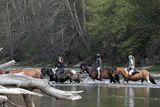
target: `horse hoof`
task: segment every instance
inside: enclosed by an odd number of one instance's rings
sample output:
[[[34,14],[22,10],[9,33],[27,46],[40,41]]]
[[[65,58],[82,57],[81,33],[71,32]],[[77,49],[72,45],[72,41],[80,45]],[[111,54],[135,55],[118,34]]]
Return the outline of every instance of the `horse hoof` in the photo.
[[[97,80],[102,81],[102,79],[101,78],[97,78]]]

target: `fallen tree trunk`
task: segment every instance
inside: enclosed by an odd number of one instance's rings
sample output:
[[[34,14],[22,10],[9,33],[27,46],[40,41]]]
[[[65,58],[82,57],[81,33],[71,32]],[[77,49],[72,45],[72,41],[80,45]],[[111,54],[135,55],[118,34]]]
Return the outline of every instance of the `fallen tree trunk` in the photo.
[[[35,88],[39,89],[46,94],[56,98],[59,99],[75,100],[81,99],[81,96],[77,94],[82,92],[84,91],[64,91],[56,89],[52,87],[48,84],[48,80],[43,79],[39,79],[30,77],[20,74],[3,74],[5,75],[0,75],[0,85],[11,86],[17,86],[23,88]]]
[[[35,95],[40,97],[44,95],[37,93],[33,92],[20,88],[2,88],[4,89],[0,89],[0,94],[9,94],[7,95],[14,94],[24,94]]]
[[[23,95],[24,100],[26,105],[26,107],[36,107],[34,102],[32,98],[32,96],[28,95]]]
[[[11,60],[13,61],[10,61],[0,65],[0,69],[10,66],[14,65],[15,64],[15,60]]]
[[[10,95],[15,94],[23,94],[24,101],[26,105],[26,107],[35,107],[35,104],[33,100],[31,95],[35,95],[40,97],[44,95],[37,93],[33,92],[20,88],[7,88],[3,86],[0,85],[0,94],[3,94],[3,95],[0,95],[0,102],[2,102],[4,103],[0,106],[4,105],[2,106],[5,106],[5,102],[8,102],[7,99],[8,101],[8,97],[6,96],[7,95],[9,95],[12,94]],[[16,106],[18,107],[17,104]],[[4,94],[7,94],[5,95]]]
[[[0,102],[4,102],[8,100],[8,97],[4,95],[0,95]]]

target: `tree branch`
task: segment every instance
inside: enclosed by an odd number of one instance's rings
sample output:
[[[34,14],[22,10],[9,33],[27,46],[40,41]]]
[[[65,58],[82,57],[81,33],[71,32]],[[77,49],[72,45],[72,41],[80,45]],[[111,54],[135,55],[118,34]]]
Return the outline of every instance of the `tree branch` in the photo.
[[[13,61],[10,61],[0,65],[0,69],[3,68],[14,65],[15,64],[15,60],[11,60]]]

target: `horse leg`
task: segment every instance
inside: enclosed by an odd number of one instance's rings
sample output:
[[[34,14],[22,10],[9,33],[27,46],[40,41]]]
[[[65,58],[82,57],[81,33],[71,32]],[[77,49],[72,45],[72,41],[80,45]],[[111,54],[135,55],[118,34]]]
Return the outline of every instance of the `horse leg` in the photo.
[[[72,83],[74,81],[71,79],[68,80]]]
[[[129,84],[129,81],[127,79],[127,84]]]
[[[113,78],[115,81],[116,82],[120,84],[120,82],[119,75],[117,73]]]
[[[149,81],[149,76],[146,77],[148,83],[151,84],[150,79]]]
[[[129,81],[128,79],[124,79],[123,82],[124,85],[126,80],[127,84],[130,82]]]
[[[113,82],[115,85],[116,81],[112,76],[110,78],[109,76],[110,82],[111,84]]]
[[[142,78],[141,81],[141,85],[143,83],[145,79]]]

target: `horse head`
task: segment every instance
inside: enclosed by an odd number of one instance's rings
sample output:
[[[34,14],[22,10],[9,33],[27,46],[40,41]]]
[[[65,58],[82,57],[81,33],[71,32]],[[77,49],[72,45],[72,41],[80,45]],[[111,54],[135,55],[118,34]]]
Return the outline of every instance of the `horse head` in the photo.
[[[112,68],[112,76],[116,82],[120,83],[120,81],[119,78],[120,80],[119,75],[119,71],[118,73],[117,68]]]
[[[42,68],[41,71],[41,75],[43,76],[48,75],[49,77],[54,75],[52,68]]]
[[[93,65],[83,63],[81,64],[80,65],[80,70],[81,68],[80,74],[84,73],[85,72],[89,71],[89,68]]]
[[[80,64],[80,74],[81,74],[86,71],[86,64]]]

